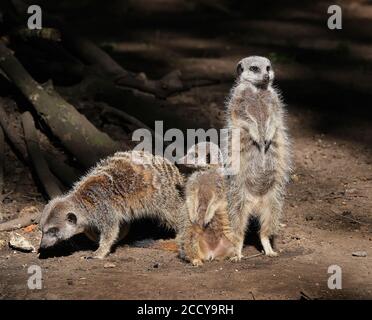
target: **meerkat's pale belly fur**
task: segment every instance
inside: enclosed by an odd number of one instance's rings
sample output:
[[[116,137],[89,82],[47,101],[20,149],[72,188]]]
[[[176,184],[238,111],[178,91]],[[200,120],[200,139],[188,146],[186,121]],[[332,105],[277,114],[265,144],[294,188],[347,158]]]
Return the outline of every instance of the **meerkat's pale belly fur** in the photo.
[[[185,210],[182,216],[183,220],[178,237],[181,257],[189,261],[194,265],[201,265],[204,261],[216,259],[222,259],[236,256],[237,240],[231,229],[227,209],[227,203],[224,177],[219,169],[211,169],[194,173],[188,180],[186,184],[186,195]]]
[[[283,197],[290,169],[290,148],[283,117],[283,106],[278,95],[271,86],[266,90],[261,90],[239,83],[232,91],[230,100],[227,106],[227,124],[229,129],[240,129],[240,168],[238,173],[227,178],[228,184],[228,193],[229,213],[233,230],[241,238],[240,247],[243,246],[244,236],[249,216],[255,215],[259,218],[261,226],[260,234],[262,244],[267,255],[277,255],[270,246],[269,238],[277,233],[282,209]],[[233,143],[238,143],[233,136]],[[237,159],[232,158],[228,161],[236,161]]]

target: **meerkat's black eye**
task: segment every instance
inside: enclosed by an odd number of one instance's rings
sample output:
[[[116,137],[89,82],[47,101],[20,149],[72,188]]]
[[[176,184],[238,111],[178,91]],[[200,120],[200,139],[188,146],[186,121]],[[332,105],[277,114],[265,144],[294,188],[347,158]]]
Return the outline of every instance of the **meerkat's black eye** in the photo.
[[[77,218],[75,214],[73,213],[68,213],[67,216],[67,221],[72,224],[76,224],[77,220]]]
[[[249,69],[251,71],[255,73],[256,73],[260,72],[260,68],[256,66],[250,66]]]
[[[270,65],[269,67],[268,65],[266,69],[267,71],[268,73],[271,69]]]
[[[240,75],[243,71],[243,68],[240,62],[237,66],[237,75],[240,76]]]
[[[55,227],[51,227],[53,228],[49,228],[47,231],[48,234],[52,235],[56,235],[59,231],[59,229]]]

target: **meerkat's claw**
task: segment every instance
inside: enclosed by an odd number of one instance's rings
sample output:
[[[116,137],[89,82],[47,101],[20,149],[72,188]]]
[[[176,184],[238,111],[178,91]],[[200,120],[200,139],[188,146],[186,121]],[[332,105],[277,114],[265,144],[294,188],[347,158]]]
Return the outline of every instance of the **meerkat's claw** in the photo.
[[[232,257],[229,258],[229,261],[232,262],[237,262],[241,261],[241,260],[243,257],[243,255],[239,254],[241,255],[236,255]]]
[[[99,256],[93,253],[92,255],[89,255],[82,257],[86,260],[91,260],[95,259],[93,260],[100,259],[104,259],[104,258],[103,256]]]
[[[98,250],[96,250],[93,254],[91,258],[94,259],[99,259],[101,260],[105,258],[109,255],[109,252],[100,250],[99,248]]]
[[[193,259],[191,262],[193,266],[198,267],[203,265],[203,264],[202,260],[198,259]]]
[[[98,259],[101,260],[105,258],[105,256],[99,255],[94,255],[96,254],[92,255],[84,256],[84,259],[87,260],[91,260],[96,259],[94,260]]]

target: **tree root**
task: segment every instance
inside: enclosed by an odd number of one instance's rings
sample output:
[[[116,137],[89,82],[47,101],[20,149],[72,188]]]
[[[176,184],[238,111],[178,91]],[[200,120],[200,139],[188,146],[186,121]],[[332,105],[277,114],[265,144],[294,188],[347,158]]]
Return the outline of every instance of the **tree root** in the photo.
[[[37,133],[32,115],[28,112],[24,112],[21,117],[27,147],[31,160],[32,164],[34,168],[38,178],[42,185],[44,190],[50,199],[62,194],[62,192],[58,184],[57,180],[50,171],[47,163],[40,149],[38,140]]]

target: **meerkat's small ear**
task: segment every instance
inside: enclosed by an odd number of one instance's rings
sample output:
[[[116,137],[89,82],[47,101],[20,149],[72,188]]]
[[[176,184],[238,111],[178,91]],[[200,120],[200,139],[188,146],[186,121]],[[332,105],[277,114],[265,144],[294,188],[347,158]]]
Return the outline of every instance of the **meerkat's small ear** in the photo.
[[[77,222],[77,217],[74,213],[70,212],[71,213],[68,213],[66,218],[68,222],[72,224],[76,224]]]
[[[236,69],[238,77],[239,75],[240,77],[240,75],[243,71],[243,67],[241,62],[240,61],[237,65]]]

